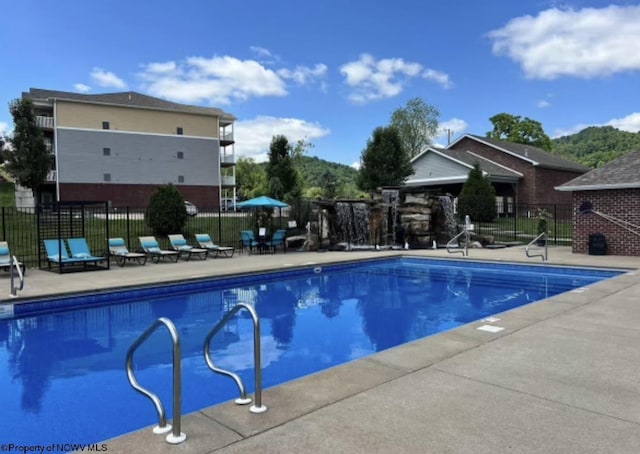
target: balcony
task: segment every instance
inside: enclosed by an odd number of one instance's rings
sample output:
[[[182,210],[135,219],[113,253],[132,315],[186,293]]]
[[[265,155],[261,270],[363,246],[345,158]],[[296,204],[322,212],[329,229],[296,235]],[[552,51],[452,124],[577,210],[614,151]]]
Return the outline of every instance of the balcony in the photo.
[[[36,125],[41,128],[46,129],[53,129],[54,127],[54,119],[53,117],[43,116],[36,116]]]
[[[235,156],[233,155],[221,155],[220,158],[220,163],[224,166],[234,165],[235,163]]]
[[[227,176],[223,175],[222,177],[221,175],[221,185],[224,186],[235,186],[235,176]]]
[[[46,179],[47,182],[56,182],[57,180],[57,172],[56,170],[52,170],[48,172]]]
[[[221,146],[226,146],[230,145],[234,143],[234,136],[233,132],[223,133],[221,130],[220,137],[220,142]]]

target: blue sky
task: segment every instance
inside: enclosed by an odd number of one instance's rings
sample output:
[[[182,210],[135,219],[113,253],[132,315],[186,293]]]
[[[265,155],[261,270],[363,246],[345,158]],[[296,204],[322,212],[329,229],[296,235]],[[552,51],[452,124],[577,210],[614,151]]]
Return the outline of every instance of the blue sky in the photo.
[[[22,0],[4,3],[0,39],[0,132],[9,133],[13,125],[7,104],[31,87],[88,93],[101,93],[131,90],[187,104],[218,107],[237,116],[235,155],[264,160],[272,135],[285,134],[293,143],[301,138],[315,145],[307,154],[349,165],[357,162],[374,128],[389,124],[391,113],[415,96],[439,108],[441,130],[451,130],[454,139],[464,133],[483,135],[492,128],[489,118],[503,112],[539,120],[550,137],[573,133],[591,125],[609,125],[632,132],[640,131],[640,5],[635,1],[455,0],[448,1],[404,0],[377,2],[366,0],[279,0],[155,1],[129,0],[80,1]],[[434,142],[446,146],[445,133]]]

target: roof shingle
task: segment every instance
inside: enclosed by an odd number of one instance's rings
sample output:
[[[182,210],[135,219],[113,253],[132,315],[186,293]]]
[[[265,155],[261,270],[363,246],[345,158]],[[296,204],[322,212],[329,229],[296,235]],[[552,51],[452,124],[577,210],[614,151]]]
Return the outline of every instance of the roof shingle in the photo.
[[[628,153],[609,163],[602,167],[594,169],[589,172],[561,185],[555,188],[561,191],[570,191],[593,190],[609,189],[640,188],[640,150],[636,150]]]

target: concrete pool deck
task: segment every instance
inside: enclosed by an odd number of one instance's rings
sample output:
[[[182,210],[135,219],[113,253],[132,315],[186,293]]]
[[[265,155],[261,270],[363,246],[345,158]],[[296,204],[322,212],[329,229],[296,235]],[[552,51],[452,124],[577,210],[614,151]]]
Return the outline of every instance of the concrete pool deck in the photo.
[[[263,403],[270,409],[264,414],[250,414],[248,407],[227,403],[186,415],[181,423],[188,440],[177,446],[168,445],[162,435],[154,435],[149,428],[107,441],[108,453],[154,452],[161,453],[285,453],[294,452],[361,453],[384,452],[405,453],[638,453],[640,438],[640,271],[631,271],[612,279],[496,315],[497,322],[478,321],[269,389],[263,392]],[[22,298],[170,281],[314,265],[365,258],[404,255],[470,260],[490,260],[539,264],[541,259],[527,259],[522,247],[491,250],[470,249],[468,258],[442,250],[297,253],[210,259],[178,263],[114,266],[108,271],[61,274],[29,269]],[[549,264],[640,269],[640,257],[573,255],[568,248],[549,248]],[[505,328],[497,334],[476,329],[484,324]],[[21,301],[2,298],[2,303]]]

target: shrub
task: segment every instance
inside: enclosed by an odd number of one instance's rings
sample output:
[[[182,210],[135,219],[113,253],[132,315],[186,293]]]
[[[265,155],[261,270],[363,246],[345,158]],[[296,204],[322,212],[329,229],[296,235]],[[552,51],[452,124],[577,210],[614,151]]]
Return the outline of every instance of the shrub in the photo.
[[[186,223],[188,215],[185,206],[183,197],[174,185],[169,185],[161,187],[151,196],[145,217],[147,226],[153,231],[154,235],[163,236],[174,233],[181,233],[183,228]]]
[[[496,198],[496,194],[495,189],[489,180],[483,176],[478,164],[476,163],[474,167],[470,172],[467,179],[458,197],[458,203],[457,207],[459,219],[463,220],[465,215],[469,215],[472,221],[483,222],[491,222],[497,217]]]

